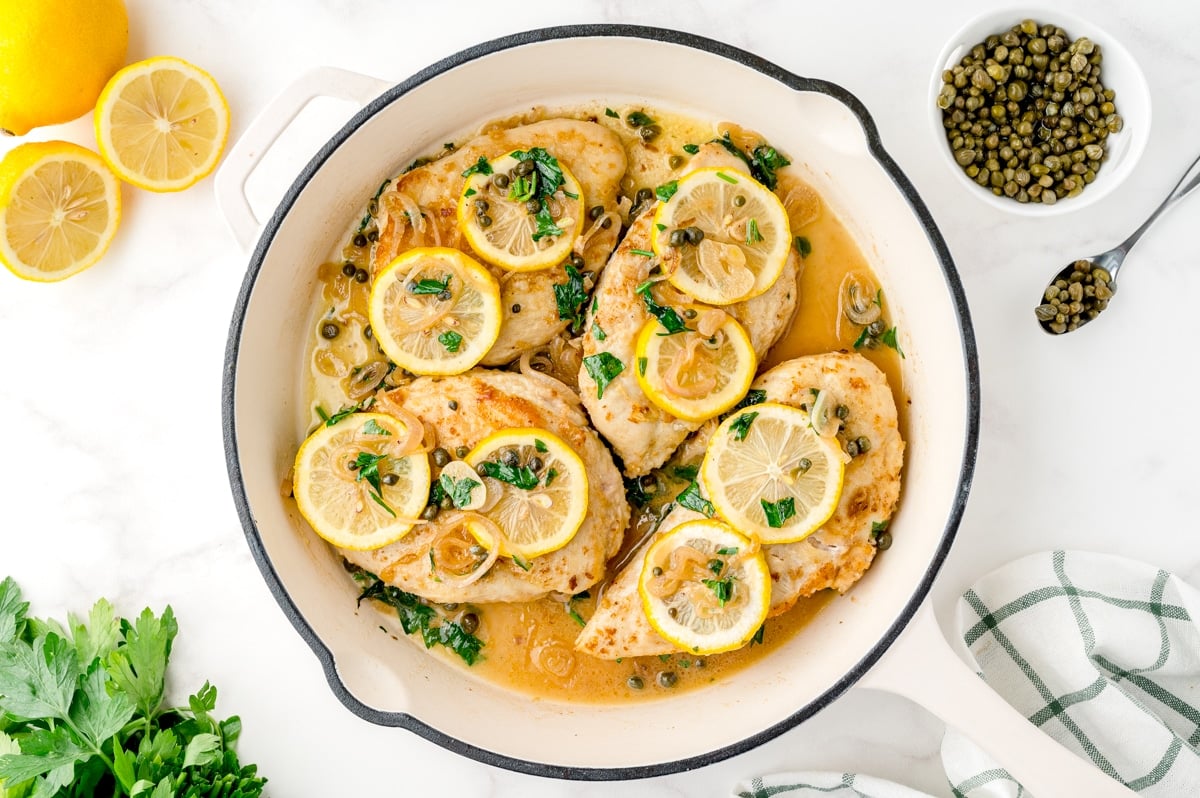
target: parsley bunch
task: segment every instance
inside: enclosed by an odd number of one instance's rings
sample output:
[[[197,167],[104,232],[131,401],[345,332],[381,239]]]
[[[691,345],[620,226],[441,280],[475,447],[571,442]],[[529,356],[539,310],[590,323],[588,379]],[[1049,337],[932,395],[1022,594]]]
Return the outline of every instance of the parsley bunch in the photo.
[[[162,708],[166,671],[177,625],[170,606],[157,618],[148,608],[132,622],[117,617],[111,604],[100,598],[85,621],[70,615],[66,627],[54,621],[26,617],[27,607],[15,582],[10,577],[0,583],[0,794],[9,798],[120,796],[162,798],[258,798],[267,780],[256,776],[256,766],[241,766],[233,749],[242,725],[236,716],[221,721],[213,717],[218,690],[207,683],[188,699],[188,707]]]

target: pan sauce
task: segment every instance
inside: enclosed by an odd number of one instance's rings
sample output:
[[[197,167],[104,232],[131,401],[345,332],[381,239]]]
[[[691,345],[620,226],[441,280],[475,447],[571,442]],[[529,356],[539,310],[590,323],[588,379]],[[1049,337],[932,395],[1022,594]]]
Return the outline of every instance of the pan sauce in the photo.
[[[574,651],[573,642],[580,628],[570,611],[588,619],[604,586],[603,582],[589,589],[587,597],[568,602],[564,596],[519,603],[456,607],[444,614],[453,620],[474,611],[480,622],[477,634],[484,643],[483,659],[469,668],[443,648],[431,649],[431,653],[483,680],[548,700],[603,703],[663,697],[722,679],[773,651],[799,631],[820,609],[838,596],[826,589],[766,623],[762,643],[706,658],[682,654],[604,661]],[[347,243],[319,267],[311,339],[308,344],[310,427],[320,423],[318,406],[331,411],[358,402],[387,372],[387,359],[369,336],[365,310],[371,282],[345,278],[347,263],[370,275],[370,245],[354,245],[365,211],[353,221]],[[861,328],[838,322],[840,285],[847,273],[872,274],[868,263],[842,222],[823,203],[816,218],[793,227],[793,235],[805,237],[812,245],[801,272],[799,309],[790,329],[762,362],[760,371],[800,355],[852,349]],[[510,126],[563,116],[597,122],[619,133],[626,147],[630,164],[621,192],[631,198],[639,188],[652,188],[671,179],[670,157],[684,154],[683,145],[707,142],[728,128],[638,106],[616,106],[619,118],[610,117],[603,105],[548,110],[540,108],[484,126]],[[635,513],[620,554],[609,563],[612,577],[652,529],[663,505],[687,483],[670,477],[672,462],[663,467],[661,478],[667,489],[657,502]],[[906,433],[899,358],[895,350],[882,346],[858,350],[883,370],[897,399],[902,433]],[[647,144],[623,119],[628,112],[640,109],[656,120],[662,133]],[[780,173],[781,195],[789,182],[800,183],[793,167]],[[339,332],[333,340],[322,335],[323,325],[337,323]],[[405,379],[397,371],[386,377],[389,385]],[[786,153],[798,164],[800,153]],[[884,296],[884,315],[890,316]]]

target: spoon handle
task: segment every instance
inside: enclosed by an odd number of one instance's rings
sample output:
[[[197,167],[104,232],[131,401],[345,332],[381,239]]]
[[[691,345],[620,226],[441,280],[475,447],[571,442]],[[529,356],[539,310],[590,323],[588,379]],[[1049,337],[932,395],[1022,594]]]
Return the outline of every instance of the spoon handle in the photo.
[[[1145,221],[1138,229],[1133,232],[1119,248],[1126,251],[1146,232],[1162,213],[1184,198],[1200,185],[1200,157],[1197,157],[1164,200]]]

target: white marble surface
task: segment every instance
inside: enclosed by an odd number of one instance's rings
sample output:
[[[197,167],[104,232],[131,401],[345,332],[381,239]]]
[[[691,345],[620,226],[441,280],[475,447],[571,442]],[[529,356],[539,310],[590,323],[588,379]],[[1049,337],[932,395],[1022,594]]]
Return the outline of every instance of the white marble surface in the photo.
[[[924,103],[932,59],[967,14],[958,1],[922,0],[912,4],[810,3],[691,0],[672,4],[623,1],[399,4],[382,0],[131,0],[131,59],[170,53],[197,62],[217,76],[229,97],[236,135],[275,93],[311,66],[329,64],[397,80],[463,47],[522,29],[577,22],[628,22],[682,28],[746,48],[800,74],[831,79],[858,95],[874,115],[886,147],[916,184],[949,243],[966,287],[978,335],[983,381],[983,431],[975,484],[960,535],[933,594],[944,628],[951,627],[953,599],[979,575],[1018,555],[1053,547],[1082,547],[1140,558],[1200,582],[1200,552],[1194,508],[1200,423],[1186,396],[1194,385],[1199,198],[1164,219],[1126,265],[1119,298],[1100,322],[1058,341],[1037,330],[1030,311],[1040,286],[1069,257],[1106,249],[1142,220],[1200,149],[1200,60],[1195,45],[1200,6],[1194,3],[1061,2],[1054,4],[1118,33],[1143,66],[1153,94],[1154,129],[1141,167],[1122,190],[1086,210],[1044,221],[1005,216],[968,197],[937,158]],[[240,713],[246,726],[240,753],[269,776],[275,796],[442,794],[504,796],[595,795],[722,795],[743,777],[781,769],[863,770],[948,797],[936,759],[942,724],[902,698],[855,689],[817,717],[755,751],[700,771],[624,784],[567,784],[496,770],[457,757],[405,731],[373,727],[344,710],[327,688],[316,660],[276,606],[250,557],[231,501],[223,457],[218,399],[227,326],[247,258],[228,235],[207,183],[180,195],[156,196],[126,188],[124,226],[103,264],[60,285],[32,285],[0,273],[0,413],[7,422],[0,465],[1,571],[19,580],[40,615],[80,611],[104,594],[126,614],[171,603],[181,620],[170,687],[180,698],[209,678],[221,688],[221,711]],[[265,212],[322,137],[342,123],[349,109],[330,104],[289,142],[255,187]],[[94,144],[88,120],[31,135]]]

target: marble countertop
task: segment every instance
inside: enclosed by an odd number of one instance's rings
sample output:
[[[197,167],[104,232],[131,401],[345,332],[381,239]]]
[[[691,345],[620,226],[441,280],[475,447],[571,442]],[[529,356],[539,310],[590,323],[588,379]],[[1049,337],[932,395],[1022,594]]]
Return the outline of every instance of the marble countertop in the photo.
[[[131,59],[171,53],[199,64],[217,76],[232,105],[235,137],[272,96],[309,67],[328,64],[396,80],[466,46],[523,29],[580,22],[623,22],[679,28],[746,48],[798,74],[830,79],[855,93],[873,113],[885,146],[919,189],[950,246],[969,298],[979,345],[983,390],[982,436],[974,488],[957,540],[932,596],[944,629],[951,631],[954,599],[980,575],[1018,556],[1052,547],[1084,548],[1138,558],[1200,582],[1200,552],[1190,497],[1200,472],[1189,452],[1200,448],[1200,417],[1187,402],[1196,326],[1188,297],[1200,294],[1197,199],[1162,220],[1126,264],[1120,297],[1097,324],[1060,340],[1046,337],[1030,313],[1038,288],[1068,257],[1104,250],[1125,237],[1159,202],[1200,149],[1200,59],[1191,37],[1200,27],[1200,5],[1182,0],[1133,4],[1104,0],[1052,3],[1117,34],[1140,62],[1152,90],[1153,130],[1141,166],[1120,191],[1085,209],[1047,220],[1009,216],[967,196],[937,156],[926,113],[926,90],[934,56],[970,13],[948,0],[921,0],[911,4],[590,0],[564,2],[396,4],[382,0],[130,0]],[[943,724],[905,699],[856,688],[817,716],[756,750],[699,771],[626,784],[568,784],[497,770],[458,757],[406,731],[372,726],[343,709],[328,688],[316,659],[280,612],[249,555],[230,495],[222,448],[219,394],[228,323],[247,259],[223,224],[209,182],[179,195],[153,195],[126,188],[124,220],[117,240],[101,265],[60,285],[34,285],[0,274],[0,412],[7,421],[0,472],[1,571],[18,579],[38,615],[80,612],[104,594],[126,615],[172,603],[182,628],[173,655],[171,690],[180,698],[208,678],[221,689],[220,711],[241,714],[246,728],[239,752],[269,777],[276,796],[437,793],[487,796],[723,795],[743,778],[784,769],[860,770],[949,797],[937,757]],[[345,121],[352,109],[333,102],[313,106],[251,187],[264,214],[322,140]],[[95,145],[89,119],[31,135]],[[0,140],[0,156],[16,143]]]

